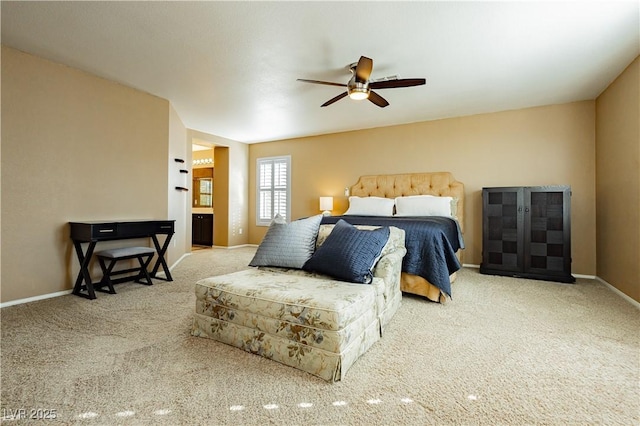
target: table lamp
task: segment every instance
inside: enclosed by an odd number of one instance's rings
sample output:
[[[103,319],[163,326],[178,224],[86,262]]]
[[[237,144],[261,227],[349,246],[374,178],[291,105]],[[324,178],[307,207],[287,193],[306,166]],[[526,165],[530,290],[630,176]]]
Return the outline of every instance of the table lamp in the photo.
[[[319,208],[322,212],[323,210],[323,215],[331,215],[331,210],[333,210],[333,197],[320,197],[319,200]]]

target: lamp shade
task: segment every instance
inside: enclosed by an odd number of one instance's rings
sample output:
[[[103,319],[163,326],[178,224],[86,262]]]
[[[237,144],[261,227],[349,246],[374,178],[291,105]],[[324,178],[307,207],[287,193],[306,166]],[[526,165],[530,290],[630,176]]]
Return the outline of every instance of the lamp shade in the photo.
[[[319,204],[320,210],[325,212],[329,212],[334,209],[333,208],[333,197],[320,197],[319,200]]]

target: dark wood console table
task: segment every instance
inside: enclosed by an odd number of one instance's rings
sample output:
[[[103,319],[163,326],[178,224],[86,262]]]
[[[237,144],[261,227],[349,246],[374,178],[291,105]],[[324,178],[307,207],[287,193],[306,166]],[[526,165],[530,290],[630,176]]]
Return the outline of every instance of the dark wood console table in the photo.
[[[95,299],[94,285],[89,270],[89,264],[97,243],[101,241],[142,238],[148,237],[152,239],[158,256],[150,273],[151,277],[172,281],[172,277],[164,256],[175,230],[175,220],[136,220],[132,221],[106,221],[70,222],[70,233],[80,265],[80,270],[74,285],[73,294],[90,299]],[[156,276],[161,265],[166,278]],[[157,235],[167,235],[161,246]],[[83,252],[82,243],[89,243],[86,252]]]

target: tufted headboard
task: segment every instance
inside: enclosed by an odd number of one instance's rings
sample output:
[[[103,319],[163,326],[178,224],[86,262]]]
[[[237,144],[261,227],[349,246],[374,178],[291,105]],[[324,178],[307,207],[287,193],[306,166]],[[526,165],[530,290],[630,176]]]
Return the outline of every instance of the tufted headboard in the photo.
[[[356,184],[350,187],[350,195],[362,197],[374,196],[388,198],[393,198],[403,196],[418,195],[450,196],[458,199],[457,210],[457,216],[461,231],[464,232],[464,184],[456,180],[450,172],[432,172],[430,173],[415,173],[361,176]]]

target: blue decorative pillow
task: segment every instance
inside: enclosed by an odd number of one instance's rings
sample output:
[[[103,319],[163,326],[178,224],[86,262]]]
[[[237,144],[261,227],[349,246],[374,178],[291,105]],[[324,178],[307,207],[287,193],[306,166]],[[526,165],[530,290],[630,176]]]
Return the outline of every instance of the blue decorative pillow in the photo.
[[[304,265],[303,270],[325,274],[344,281],[370,284],[373,278],[372,270],[389,238],[390,232],[389,227],[383,227],[373,230],[361,230],[341,219],[340,219],[324,242]]]
[[[249,265],[252,266],[269,266],[300,269],[311,256],[314,252],[317,237],[322,215],[318,215],[303,219],[301,219],[287,223],[279,214],[272,221],[266,234]]]

